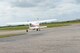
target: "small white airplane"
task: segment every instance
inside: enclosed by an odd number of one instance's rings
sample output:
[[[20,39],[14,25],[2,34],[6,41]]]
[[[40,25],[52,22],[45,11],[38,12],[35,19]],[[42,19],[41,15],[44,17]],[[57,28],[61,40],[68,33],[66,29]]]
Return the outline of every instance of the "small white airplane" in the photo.
[[[39,21],[40,20],[36,21],[26,22],[22,22],[12,23],[8,23],[8,25],[14,25],[12,26],[17,25],[28,25],[29,27],[29,29],[26,29],[26,33],[27,32],[30,30],[34,30],[39,31],[43,28],[47,28],[47,26],[40,26],[40,23],[47,23],[57,21],[57,19],[51,19],[47,20],[43,20]]]
[[[31,23],[29,25],[29,29],[26,30],[27,33],[29,30],[33,30],[40,31],[40,29],[48,27],[46,26],[40,26],[40,23],[36,22]]]

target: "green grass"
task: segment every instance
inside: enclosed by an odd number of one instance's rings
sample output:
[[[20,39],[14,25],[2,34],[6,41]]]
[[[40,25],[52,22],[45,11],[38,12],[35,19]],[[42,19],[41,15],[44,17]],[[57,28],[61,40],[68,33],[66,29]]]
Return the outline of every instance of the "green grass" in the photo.
[[[80,24],[80,20],[79,22],[70,21],[72,22],[68,21],[66,22],[60,22],[50,23],[40,24],[43,26],[47,26],[49,28],[56,27],[67,26],[73,24]],[[28,29],[28,26],[23,26],[25,25],[21,26],[10,26],[4,27],[0,27],[0,30],[24,30]]]
[[[45,23],[40,25],[45,26],[47,26],[49,28],[55,27],[68,26],[72,24],[80,24],[80,22],[56,22],[54,23]],[[28,29],[28,26],[23,26],[25,25],[21,26],[10,26],[4,27],[0,27],[0,30],[24,30]],[[13,36],[24,35],[22,34],[9,34],[7,35],[0,35],[0,38],[4,38]]]
[[[20,34],[12,34],[4,35],[0,35],[0,38],[4,38],[9,37],[21,35],[26,34],[24,33]]]
[[[13,26],[9,27],[1,27],[0,30],[24,30],[28,28],[28,26],[16,26],[12,27]]]
[[[45,25],[49,28],[56,27],[67,26],[74,24],[80,24],[80,22],[57,22],[53,23],[43,24],[41,25]]]
[[[49,27],[47,28],[57,27],[66,26],[70,24],[44,24],[42,25]]]

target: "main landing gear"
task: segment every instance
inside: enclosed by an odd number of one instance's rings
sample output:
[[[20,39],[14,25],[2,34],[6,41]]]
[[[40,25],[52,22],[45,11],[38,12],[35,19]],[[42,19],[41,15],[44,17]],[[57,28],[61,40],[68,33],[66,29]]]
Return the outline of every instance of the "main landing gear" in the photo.
[[[28,30],[25,31],[28,32]]]
[[[36,29],[36,31],[40,31],[40,29]]]
[[[40,31],[40,29],[35,29],[36,31]],[[26,31],[27,32],[29,32],[28,28]]]

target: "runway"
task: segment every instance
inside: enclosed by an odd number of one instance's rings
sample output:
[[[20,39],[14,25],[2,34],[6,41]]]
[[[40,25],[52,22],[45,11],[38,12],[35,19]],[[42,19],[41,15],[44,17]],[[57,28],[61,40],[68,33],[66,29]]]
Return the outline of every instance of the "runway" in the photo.
[[[10,37],[4,38],[0,38],[0,53],[80,53],[80,25],[72,25],[70,26],[60,27],[45,29],[40,30],[42,31],[30,31],[27,33],[22,34],[24,35]],[[23,31],[21,32],[26,32],[24,31]]]

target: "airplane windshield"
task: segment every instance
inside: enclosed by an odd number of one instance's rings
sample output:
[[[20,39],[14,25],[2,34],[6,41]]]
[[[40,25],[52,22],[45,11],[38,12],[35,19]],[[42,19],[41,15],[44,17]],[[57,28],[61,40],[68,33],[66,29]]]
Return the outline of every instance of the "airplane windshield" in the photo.
[[[35,27],[35,25],[31,24],[30,23],[30,27]]]

